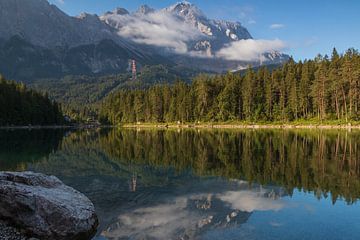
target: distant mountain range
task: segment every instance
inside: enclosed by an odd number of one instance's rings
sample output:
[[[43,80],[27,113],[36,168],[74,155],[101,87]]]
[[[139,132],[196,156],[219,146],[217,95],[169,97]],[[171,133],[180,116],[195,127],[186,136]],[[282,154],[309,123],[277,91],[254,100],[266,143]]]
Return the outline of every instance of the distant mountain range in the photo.
[[[47,0],[0,0],[0,72],[11,78],[22,80],[82,74],[107,74],[127,72],[129,59],[135,59],[140,66],[161,64],[207,71],[219,72],[242,69],[250,64],[256,66],[263,64],[277,64],[288,60],[288,56],[276,51],[270,51],[262,53],[259,59],[229,59],[218,57],[217,52],[235,42],[252,39],[251,33],[238,22],[208,19],[196,6],[188,2],[181,2],[166,8],[157,10],[145,5],[140,7],[137,11],[130,13],[125,9],[119,8],[99,16],[84,13],[76,17],[69,16],[60,10],[54,5],[49,4]]]

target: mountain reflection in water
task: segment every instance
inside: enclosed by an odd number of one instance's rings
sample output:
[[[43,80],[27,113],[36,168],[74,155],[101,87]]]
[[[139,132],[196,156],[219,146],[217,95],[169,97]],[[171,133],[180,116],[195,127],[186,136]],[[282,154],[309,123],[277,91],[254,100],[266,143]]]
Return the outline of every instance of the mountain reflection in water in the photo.
[[[97,239],[290,239],[316,239],[320,238],[335,239],[350,239],[354,236],[360,236],[360,228],[353,225],[360,220],[360,212],[357,202],[360,196],[360,140],[358,131],[326,130],[200,130],[129,130],[103,129],[69,132],[60,130],[0,131],[0,170],[31,170],[57,176],[66,183],[87,195],[95,205],[100,221]],[[324,228],[315,228],[320,222]]]
[[[266,189],[260,187],[250,188],[247,182],[237,181],[230,182],[218,179],[211,179],[202,181],[194,181],[190,185],[180,186],[165,194],[160,193],[151,199],[150,203],[136,207],[120,214],[117,218],[115,223],[109,226],[106,230],[102,231],[101,235],[111,239],[122,239],[131,236],[131,239],[193,239],[200,235],[205,231],[209,229],[225,228],[238,225],[245,223],[253,211],[265,211],[272,210],[277,211],[284,207],[284,203],[279,198],[281,193],[281,189]]]

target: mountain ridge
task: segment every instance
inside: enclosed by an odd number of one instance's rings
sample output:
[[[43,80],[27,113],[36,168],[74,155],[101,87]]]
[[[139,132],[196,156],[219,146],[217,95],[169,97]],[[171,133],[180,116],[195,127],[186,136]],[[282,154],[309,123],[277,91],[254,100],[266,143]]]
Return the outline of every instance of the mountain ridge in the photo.
[[[137,59],[139,67],[149,64],[161,64],[178,65],[204,71],[212,71],[221,72],[243,68],[249,65],[257,66],[262,62],[231,61],[218,58],[215,53],[223,47],[240,40],[254,39],[247,29],[237,22],[209,19],[198,7],[186,1],[179,2],[166,8],[156,10],[147,5],[140,6],[138,10],[132,13],[123,8],[119,7],[100,16],[92,14],[84,13],[77,16],[70,16],[63,12],[59,8],[45,0],[1,0],[0,8],[0,59],[3,59],[0,69],[8,77],[17,79],[49,77],[53,71],[53,77],[59,77],[70,74],[105,74],[127,72],[129,59]],[[273,52],[271,59],[269,53],[264,54],[265,64],[283,63],[288,57],[278,52]],[[4,48],[10,44],[12,49]]]

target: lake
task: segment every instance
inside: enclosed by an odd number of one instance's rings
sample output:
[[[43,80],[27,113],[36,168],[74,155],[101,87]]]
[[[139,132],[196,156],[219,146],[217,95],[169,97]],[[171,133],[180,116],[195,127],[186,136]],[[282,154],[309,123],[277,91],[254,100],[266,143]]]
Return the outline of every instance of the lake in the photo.
[[[127,130],[111,129],[89,130],[44,130],[0,130],[0,170],[17,171],[29,170],[57,176],[66,184],[80,191],[90,198],[94,204],[100,221],[99,230],[95,240],[116,239],[292,239],[360,239],[360,132],[341,130],[190,130]]]

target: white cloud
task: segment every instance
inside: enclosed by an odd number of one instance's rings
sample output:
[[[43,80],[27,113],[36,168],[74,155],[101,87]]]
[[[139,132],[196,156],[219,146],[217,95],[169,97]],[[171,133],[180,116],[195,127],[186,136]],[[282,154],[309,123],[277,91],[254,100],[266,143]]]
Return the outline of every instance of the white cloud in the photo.
[[[272,189],[248,190],[248,184],[239,182],[239,186],[235,186],[237,190],[227,191],[223,193],[213,193],[210,189],[214,188],[213,181],[206,184],[197,186],[194,189],[201,188],[201,193],[186,194],[174,197],[167,198],[163,198],[159,201],[153,201],[158,204],[151,206],[140,207],[128,212],[124,212],[118,217],[117,222],[101,233],[102,236],[111,239],[115,238],[119,239],[131,237],[131,239],[181,239],[182,236],[186,235],[191,239],[197,239],[202,231],[206,231],[209,229],[214,229],[220,226],[228,226],[229,220],[239,217],[235,220],[236,224],[240,224],[246,220],[247,215],[242,212],[265,211],[277,211],[287,206],[283,200],[271,197]],[[231,187],[222,183],[216,183],[224,189]],[[240,190],[246,186],[247,190]]]
[[[164,47],[179,54],[186,54],[193,57],[206,58],[220,58],[228,60],[251,61],[258,61],[262,54],[266,52],[278,51],[284,48],[285,44],[279,40],[243,40],[232,42],[223,46],[220,50],[214,53],[214,49],[204,52],[188,49],[189,42],[204,39],[204,34],[199,31],[199,29],[185,22],[168,12],[159,10],[145,15],[133,15],[129,14],[121,15],[113,14],[102,16],[101,19],[118,30],[118,34],[135,42],[153,46]],[[248,24],[255,24],[256,20],[250,19]]]
[[[101,234],[108,238],[125,238],[131,236],[132,239],[143,239],[147,238],[152,239],[177,239],[177,234],[181,234],[182,229],[188,232],[195,232],[199,221],[201,220],[201,216],[197,212],[193,212],[187,208],[188,202],[188,198],[180,197],[170,202],[151,207],[139,208],[132,212],[123,214],[118,218],[119,224],[116,224],[117,227],[111,227],[109,231],[105,231]]]
[[[57,0],[58,3],[63,4],[65,3],[65,0]]]
[[[285,27],[285,25],[283,24],[277,23],[273,23],[275,24],[272,24],[268,27],[271,29],[280,29]]]
[[[286,44],[282,41],[278,39],[272,40],[260,40],[248,39],[246,40],[240,40],[227,45],[221,49],[216,53],[216,56],[227,60],[250,61],[255,61],[259,60],[262,55],[267,52],[279,51],[286,48]]]
[[[119,35],[130,39],[138,43],[162,47],[166,47],[178,53],[188,53],[187,45],[186,42],[190,40],[195,39],[201,34],[197,29],[177,19],[172,15],[162,11],[159,11],[142,16],[122,15],[114,15],[110,17],[104,17],[106,22],[117,24],[121,23],[121,26],[117,25],[115,26],[118,30]]]
[[[285,204],[280,200],[273,200],[264,196],[260,192],[250,191],[230,191],[218,196],[221,200],[230,204],[232,208],[238,210],[247,212],[260,211],[277,211],[283,208]]]

